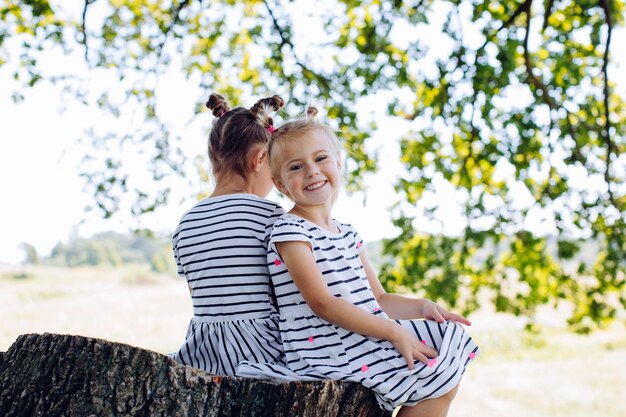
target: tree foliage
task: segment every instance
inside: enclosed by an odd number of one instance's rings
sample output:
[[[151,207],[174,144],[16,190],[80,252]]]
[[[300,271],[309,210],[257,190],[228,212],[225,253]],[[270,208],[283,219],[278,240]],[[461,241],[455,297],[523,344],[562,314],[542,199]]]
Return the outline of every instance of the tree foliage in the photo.
[[[24,263],[26,264],[35,265],[39,263],[39,256],[37,251],[35,247],[29,243],[23,242],[18,246],[24,251],[25,256]]]
[[[367,174],[376,170],[376,155],[368,150],[368,140],[379,127],[356,110],[360,98],[383,99],[389,115],[410,123],[410,131],[398,139],[404,172],[395,187],[402,200],[391,209],[399,234],[385,243],[385,250],[398,261],[383,268],[381,275],[387,286],[415,289],[469,312],[478,306],[479,290],[487,288],[497,309],[531,316],[538,305],[567,299],[575,306],[570,321],[580,330],[608,323],[625,303],[626,141],[626,112],[623,98],[615,90],[610,52],[620,46],[612,39],[616,28],[623,24],[624,2],[620,0],[578,1],[529,0],[479,1],[330,1],[85,0],[77,17],[64,12],[60,2],[0,0],[0,65],[19,59],[14,75],[21,87],[12,93],[17,101],[28,88],[44,80],[59,83],[81,101],[91,100],[113,117],[123,117],[122,107],[132,103],[143,111],[142,127],[121,137],[107,132],[87,132],[94,149],[103,149],[104,158],[86,157],[81,172],[105,218],[118,210],[121,195],[135,193],[134,214],[150,212],[168,199],[169,188],[147,192],[132,185],[132,174],[123,163],[124,152],[137,146],[149,155],[154,182],[166,176],[184,175],[184,158],[159,109],[159,76],[174,68],[199,85],[199,102],[212,90],[235,98],[278,93],[290,98],[287,113],[299,111],[311,98],[326,111],[325,119],[336,127],[350,152],[348,190],[360,189]],[[115,74],[120,96],[112,94],[112,87],[90,93],[70,69],[61,74],[46,74],[45,53],[55,49],[82,52],[87,69]],[[443,222],[440,205],[433,197],[441,183],[454,188],[465,227],[453,237],[442,233],[445,227],[428,234],[422,232],[419,221]],[[595,241],[600,249],[593,264],[582,263],[574,270],[563,267],[577,252],[582,240]],[[543,219],[544,230],[530,230],[531,219]]]
[[[170,238],[159,238],[154,236],[136,233],[130,234],[121,234],[113,232],[98,233],[89,239],[76,238],[65,244],[59,242],[53,249],[49,257],[42,260],[47,263],[53,265],[72,267],[81,266],[106,266],[119,267],[123,265],[140,264],[149,265],[154,272],[176,274],[176,266],[174,262]]]

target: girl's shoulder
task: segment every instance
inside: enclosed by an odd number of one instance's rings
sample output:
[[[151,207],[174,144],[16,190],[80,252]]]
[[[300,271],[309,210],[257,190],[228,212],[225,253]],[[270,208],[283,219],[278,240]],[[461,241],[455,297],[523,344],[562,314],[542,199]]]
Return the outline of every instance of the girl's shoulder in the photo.
[[[339,221],[340,220],[333,219],[333,220],[340,230],[348,230],[357,232],[356,231],[356,230],[352,224]]]
[[[204,212],[215,210],[222,210],[231,207],[245,208],[249,211],[255,211],[261,213],[284,213],[284,209],[276,202],[259,197],[253,194],[229,194],[212,197],[207,197],[194,204],[192,208],[187,211],[183,216],[184,217],[199,211]]]
[[[273,226],[274,229],[284,228],[291,229],[289,228],[298,229],[306,229],[306,225],[307,221],[304,219],[289,213],[284,213],[278,217]]]
[[[299,231],[308,235],[315,236],[339,237],[348,234],[357,235],[356,231],[352,225],[348,223],[344,223],[333,219],[339,230],[337,234],[323,229],[314,223],[301,217],[286,212],[277,219],[273,226],[274,230],[288,230]]]
[[[230,194],[213,197],[207,197],[197,202],[181,216],[174,234],[175,235],[192,223],[222,216],[227,216],[236,212],[238,216],[253,219],[260,224],[264,224],[266,229],[271,228],[272,223],[280,216],[286,212],[281,205],[273,201],[264,199],[252,194]]]
[[[314,231],[306,225],[307,221],[306,220],[290,214],[289,213],[285,213],[276,220],[273,225],[270,233],[268,246],[271,250],[271,252],[277,252],[274,245],[279,242],[288,242],[303,241],[312,245],[319,238]]]

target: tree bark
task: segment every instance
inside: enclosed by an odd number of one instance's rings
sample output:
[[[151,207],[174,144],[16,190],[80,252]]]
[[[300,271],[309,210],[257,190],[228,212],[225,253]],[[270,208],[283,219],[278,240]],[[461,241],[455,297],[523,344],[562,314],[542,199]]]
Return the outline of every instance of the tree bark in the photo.
[[[215,376],[203,371],[180,365],[162,354],[123,344],[93,338],[45,333],[21,335],[6,353],[0,353],[0,417],[37,416],[55,417],[138,416],[229,417],[233,416],[388,417],[392,414],[379,408],[372,392],[357,383],[334,381],[296,382],[282,383],[253,379]]]

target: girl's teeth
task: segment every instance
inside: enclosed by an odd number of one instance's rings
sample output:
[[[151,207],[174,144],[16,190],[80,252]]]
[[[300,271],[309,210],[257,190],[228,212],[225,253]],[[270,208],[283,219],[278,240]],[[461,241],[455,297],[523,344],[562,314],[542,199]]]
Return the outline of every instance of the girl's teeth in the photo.
[[[308,190],[313,190],[319,188],[325,184],[325,182],[320,182],[313,184],[305,188]]]

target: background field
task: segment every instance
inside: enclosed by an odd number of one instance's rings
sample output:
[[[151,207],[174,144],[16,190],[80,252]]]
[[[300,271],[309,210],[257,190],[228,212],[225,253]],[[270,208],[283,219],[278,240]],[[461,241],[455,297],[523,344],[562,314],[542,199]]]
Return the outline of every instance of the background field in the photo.
[[[540,313],[538,319],[544,329],[540,334],[531,335],[522,331],[522,321],[511,316],[496,314],[485,309],[473,315],[470,331],[481,347],[483,353],[468,370],[449,417],[485,416],[530,417],[626,417],[626,402],[622,400],[626,387],[626,330],[622,321],[608,329],[585,337],[566,332],[559,312],[546,309]],[[19,334],[48,332],[85,335],[121,342],[164,353],[176,350],[182,341],[192,312],[185,283],[171,275],[151,273],[148,267],[98,268],[72,268],[0,266],[0,351],[6,351]]]

